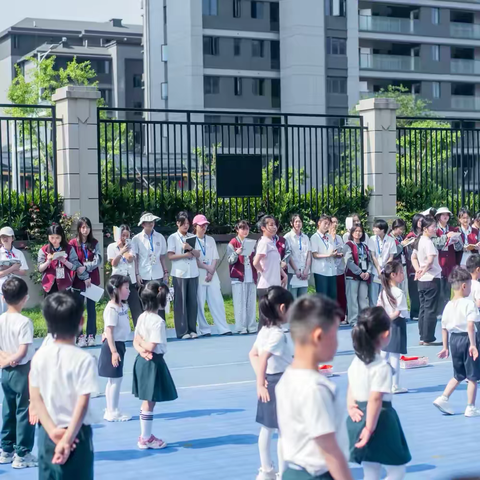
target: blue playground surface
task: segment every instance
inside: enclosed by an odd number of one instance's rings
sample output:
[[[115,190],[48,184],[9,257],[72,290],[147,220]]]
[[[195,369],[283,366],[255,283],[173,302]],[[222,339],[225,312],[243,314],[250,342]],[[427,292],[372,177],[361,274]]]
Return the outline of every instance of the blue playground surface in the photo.
[[[248,361],[248,353],[256,337],[235,335],[230,337],[213,337],[187,341],[171,341],[165,358],[178,388],[179,399],[173,402],[156,405],[153,433],[168,443],[168,448],[158,451],[140,451],[136,445],[140,427],[138,419],[140,403],[131,393],[132,369],[135,353],[130,343],[127,350],[120,408],[133,415],[132,421],[125,423],[107,423],[103,421],[94,427],[95,465],[95,477],[104,480],[122,480],[144,478],[160,478],[164,480],[196,479],[201,480],[254,480],[259,466],[257,446],[258,427],[255,422],[256,404],[256,392],[254,375]],[[450,401],[458,414],[444,417],[432,404],[452,375],[451,360],[439,360],[436,355],[440,347],[418,347],[418,334],[416,322],[408,325],[409,355],[428,355],[431,366],[402,372],[402,385],[410,389],[409,394],[394,396],[394,403],[402,422],[413,458],[407,469],[407,479],[449,479],[480,472],[480,418],[465,418],[463,414],[466,404],[466,385],[461,385]],[[346,371],[353,357],[349,328],[341,327],[339,334],[339,348],[333,364],[336,375],[333,379],[345,398],[347,385]],[[14,470],[9,466],[0,466],[0,479],[38,479],[38,469]],[[92,399],[92,407],[102,419],[105,402],[104,397]],[[352,465],[354,479],[363,479],[363,473],[360,466]],[[90,350],[94,355],[99,356],[98,347]],[[437,339],[441,338],[440,325],[437,325]]]

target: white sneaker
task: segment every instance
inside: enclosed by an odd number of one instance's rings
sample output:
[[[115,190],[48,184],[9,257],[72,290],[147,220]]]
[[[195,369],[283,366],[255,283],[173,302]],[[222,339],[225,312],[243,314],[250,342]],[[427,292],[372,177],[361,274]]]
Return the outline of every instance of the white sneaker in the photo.
[[[191,338],[194,339],[198,338],[198,335],[194,332],[193,331],[190,335]]]
[[[246,329],[242,329],[244,330],[240,330],[238,333],[241,335],[245,335],[249,333],[248,332]]]
[[[266,471],[261,468],[260,467],[259,472],[256,478],[256,480],[276,480],[277,476],[277,472],[275,470],[273,466],[272,466],[270,470]]]
[[[10,452],[1,451],[0,456],[0,464],[9,464],[13,462],[14,456],[14,452],[8,453]]]
[[[182,337],[182,341],[183,340],[191,339],[192,338],[190,334],[186,334]]]
[[[19,469],[29,468],[36,467],[38,466],[38,462],[36,457],[34,457],[31,453],[27,453],[24,457],[21,457],[16,454],[15,454],[13,459],[12,468]]]
[[[453,409],[450,406],[448,399],[447,398],[446,400],[444,396],[439,396],[433,403],[441,412],[447,415],[453,415],[454,413]]]
[[[162,440],[157,438],[153,435],[151,435],[149,439],[145,439],[140,436],[137,445],[139,449],[156,449],[154,450],[161,449],[167,447],[167,444]]]
[[[83,348],[87,347],[87,343],[85,335],[80,335],[78,338],[77,342],[77,346],[81,348]]]
[[[470,405],[471,406],[467,406],[465,412],[465,417],[476,417],[480,416],[480,409],[479,409],[474,406]]]
[[[408,393],[408,389],[404,388],[401,387],[397,385],[393,385],[392,390],[392,394],[399,394]]]
[[[89,347],[95,347],[96,345],[96,343],[95,336],[91,335],[89,335],[86,342],[86,346]]]
[[[118,410],[114,412],[108,412],[106,409],[104,416],[104,420],[108,421],[109,422],[125,422],[130,420],[131,416],[127,414],[119,412]]]

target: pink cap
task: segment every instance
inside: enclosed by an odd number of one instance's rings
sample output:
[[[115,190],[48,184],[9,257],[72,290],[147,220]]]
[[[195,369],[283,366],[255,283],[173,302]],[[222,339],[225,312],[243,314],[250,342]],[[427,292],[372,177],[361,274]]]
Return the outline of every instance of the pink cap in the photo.
[[[193,220],[193,225],[203,225],[211,223],[207,220],[207,219],[205,215],[201,214],[199,214],[195,216]]]

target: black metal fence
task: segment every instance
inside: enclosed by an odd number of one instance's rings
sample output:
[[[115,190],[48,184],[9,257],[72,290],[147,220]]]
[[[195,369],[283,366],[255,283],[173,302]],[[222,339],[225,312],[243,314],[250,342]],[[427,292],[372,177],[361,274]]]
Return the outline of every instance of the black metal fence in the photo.
[[[28,222],[29,211],[33,205],[38,206],[44,217],[54,217],[58,207],[57,182],[57,159],[56,130],[55,126],[56,120],[55,107],[48,105],[0,105],[0,163],[1,167],[0,186],[0,219],[3,225],[8,224],[16,230],[24,231]]]
[[[337,116],[274,114],[254,114],[247,112],[192,111],[176,110],[146,110],[99,108],[98,113],[99,190],[102,220],[108,225],[119,208],[126,217],[133,210],[154,210],[164,216],[183,208],[208,213],[218,225],[230,225],[238,218],[255,219],[260,212],[270,212],[278,214],[277,210],[299,209],[312,215],[324,211],[332,211],[364,195],[363,174],[363,126],[361,117]],[[219,154],[261,155],[263,170],[263,197],[218,198],[216,194],[216,161]]]

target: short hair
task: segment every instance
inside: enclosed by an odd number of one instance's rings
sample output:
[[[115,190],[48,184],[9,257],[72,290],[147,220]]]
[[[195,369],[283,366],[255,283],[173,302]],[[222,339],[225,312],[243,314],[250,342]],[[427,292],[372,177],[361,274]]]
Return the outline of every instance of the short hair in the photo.
[[[183,225],[187,222],[189,222],[190,225],[190,219],[189,215],[187,211],[180,211],[176,216],[176,223],[179,223],[181,227]]]
[[[366,238],[365,230],[363,226],[360,222],[356,222],[350,230],[349,233],[349,241],[354,241],[353,234],[357,228],[360,228],[362,231],[362,235],[360,239],[360,242],[364,242]]]
[[[117,274],[113,274],[109,279],[106,284],[105,288],[110,299],[115,300],[116,304],[120,303],[119,293],[118,290],[121,286],[125,284],[129,284],[130,280],[127,276]]]
[[[381,219],[379,219],[374,222],[373,227],[382,230],[387,234],[388,230],[388,224],[385,220]]]
[[[158,311],[160,309],[165,309],[169,292],[169,288],[164,284],[154,280],[148,282],[142,291],[140,296],[144,307],[145,311],[154,312]]]
[[[453,270],[450,275],[448,280],[451,285],[453,290],[458,290],[462,284],[471,281],[471,275],[465,268],[457,266]]]
[[[403,219],[399,218],[398,218],[393,221],[391,229],[392,231],[398,228],[405,227],[406,227],[406,223]]]
[[[293,228],[293,225],[295,221],[297,218],[303,223],[303,218],[301,214],[299,213],[293,213],[290,218],[290,224]]]
[[[460,219],[463,215],[467,214],[470,218],[471,216],[470,211],[465,207],[463,207],[459,209],[458,214],[458,219]]]
[[[331,217],[329,215],[323,214],[322,215],[318,217],[317,224],[321,222],[326,220],[330,222],[331,222]]]
[[[250,229],[250,226],[247,220],[239,220],[235,225],[235,230],[237,231],[240,229],[242,229],[246,228]]]
[[[325,331],[327,331],[336,324],[338,320],[343,318],[344,314],[337,302],[320,294],[304,295],[297,300],[289,310],[288,318],[292,337],[295,343],[303,344],[307,342],[310,335],[315,329],[320,328]]]
[[[47,323],[48,332],[57,338],[71,338],[76,336],[79,331],[79,327],[84,311],[84,299],[80,295],[76,295],[70,292],[64,291],[58,292],[51,295],[47,296],[43,304],[42,311]]]
[[[5,281],[2,287],[2,293],[4,297],[5,301],[8,305],[16,305],[20,303],[28,294],[28,287],[25,281],[18,277],[11,277]]]
[[[478,268],[480,268],[480,255],[478,254],[474,254],[470,255],[466,262],[466,268],[468,272],[472,273]]]

